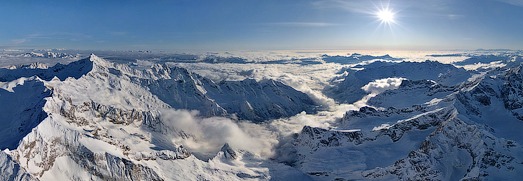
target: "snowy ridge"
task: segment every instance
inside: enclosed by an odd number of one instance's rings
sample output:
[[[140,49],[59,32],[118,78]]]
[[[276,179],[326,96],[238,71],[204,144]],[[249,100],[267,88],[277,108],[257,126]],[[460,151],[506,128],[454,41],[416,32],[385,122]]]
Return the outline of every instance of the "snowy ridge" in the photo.
[[[369,99],[367,103],[370,105],[380,107],[390,107],[401,108],[408,107],[412,105],[416,105],[429,104],[432,100],[436,101],[444,99],[447,96],[457,91],[458,91],[458,86],[446,86],[442,85],[430,80],[420,80],[416,81],[410,80],[403,80],[400,86],[396,89],[392,90],[388,90],[373,97]]]
[[[232,97],[219,101],[231,109],[242,111],[246,109],[235,108],[239,104],[226,104],[238,100],[235,96],[242,96],[239,102],[253,102],[252,107],[275,105],[277,109],[268,106],[264,115],[253,117],[253,121],[290,115],[294,112],[304,111],[304,107],[298,107],[294,110],[283,109],[282,106],[291,107],[289,101],[299,106],[312,107],[313,103],[306,95],[278,82],[270,81],[257,82],[250,80],[239,82],[224,82],[217,84],[181,68],[170,68],[164,65],[154,65],[151,69],[137,70],[121,64],[114,64],[92,54],[88,59],[84,59],[64,66],[60,65],[46,69],[39,69],[35,72],[21,73],[14,76],[43,76],[44,80],[38,78],[30,79],[21,78],[15,82],[5,84],[6,93],[13,92],[28,95],[26,91],[22,91],[22,87],[31,85],[33,80],[47,93],[34,99],[44,101],[33,103],[42,110],[41,120],[37,118],[34,129],[28,128],[28,134],[16,136],[20,141],[10,152],[11,158],[31,175],[41,180],[178,180],[182,179],[197,180],[229,180],[258,179],[267,180],[271,178],[265,166],[258,166],[249,163],[262,162],[260,157],[244,151],[236,151],[226,144],[222,152],[228,158],[235,158],[233,162],[222,159],[216,159],[211,162],[202,161],[194,156],[177,141],[184,140],[204,141],[180,128],[171,126],[170,120],[178,119],[165,111],[181,105],[167,101],[169,95],[202,98],[189,104],[205,105],[205,100],[223,110],[223,114],[200,114],[204,116],[223,115],[228,112],[207,95],[231,95]],[[168,94],[167,86],[174,84],[184,89],[176,93]],[[292,170],[287,166],[276,163],[270,163],[271,167]],[[180,175],[171,172],[172,168],[187,174]],[[153,84],[167,87],[155,91]],[[61,75],[71,77],[62,80],[54,77]],[[249,89],[236,89],[245,86]],[[277,96],[291,97],[283,99]],[[286,104],[278,106],[278,102]],[[10,141],[18,141],[11,137]],[[36,95],[42,94],[35,90]],[[207,105],[203,110],[209,110]],[[38,113],[37,109],[30,111]],[[9,164],[8,160],[1,162]]]
[[[0,152],[0,178],[1,180],[10,181],[30,181],[37,180],[37,179],[33,177],[28,173],[27,173],[23,167],[20,167],[20,165],[14,161],[12,159],[9,155],[1,151]]]
[[[420,80],[432,80],[439,84],[446,86],[451,86],[459,84],[467,80],[472,74],[461,68],[456,68],[455,66],[432,61],[418,62],[407,62],[395,63],[378,61],[367,65],[362,66],[363,70],[354,70],[348,69],[347,75],[336,78],[332,82],[334,86],[328,87],[324,90],[325,94],[333,98],[339,102],[352,103],[358,101],[366,95],[366,92],[360,88],[371,82],[380,79],[397,77],[415,81]]]
[[[202,116],[223,116],[231,114],[235,114],[241,119],[260,121],[284,117],[288,117],[304,111],[309,112],[313,112],[315,104],[307,95],[279,82],[269,80],[258,82],[253,80],[235,81],[224,81],[217,84],[211,80],[190,72],[182,68],[156,64],[150,68],[141,71],[133,69],[123,64],[113,64],[94,56],[95,67],[93,73],[100,72],[94,76],[105,75],[110,79],[118,79],[123,78],[129,80],[130,84],[137,84],[145,89],[173,108],[180,109],[198,110]],[[253,109],[258,111],[253,113]]]
[[[0,81],[5,82],[12,81],[22,77],[26,77],[37,76],[41,79],[49,81],[55,77],[57,77],[61,80],[65,80],[66,78],[70,77],[78,79],[83,75],[91,71],[94,64],[88,59],[83,59],[78,61],[65,65],[59,63],[52,67],[42,66],[37,63],[33,65],[25,66],[21,66],[20,68],[12,69],[4,69],[0,68]]]
[[[67,53],[53,52],[46,52],[42,53],[34,52],[29,52],[31,53],[26,53],[19,56],[27,57],[40,58],[77,58],[77,56],[68,54]]]
[[[514,180],[523,176],[523,153],[522,140],[518,135],[517,130],[523,128],[523,123],[520,119],[520,95],[522,78],[521,65],[497,69],[457,86],[444,86],[432,81],[416,81],[404,80],[398,89],[385,91],[369,101],[370,104],[385,105],[403,104],[401,99],[393,99],[399,95],[409,95],[412,100],[405,104],[402,109],[392,107],[384,108],[363,107],[358,111],[348,111],[335,129],[326,129],[305,127],[295,138],[289,153],[296,153],[291,162],[303,171],[319,180],[346,179],[411,180],[457,180],[464,179],[483,180],[487,179],[502,180]],[[423,103],[436,94],[438,101],[431,100],[429,104]],[[339,159],[344,157],[351,157],[351,159]]]
[[[330,63],[347,64],[351,64],[360,63],[365,61],[376,60],[388,60],[392,61],[401,60],[401,58],[394,58],[387,54],[382,56],[380,56],[364,55],[356,53],[354,53],[349,56],[338,56],[340,55],[334,56],[322,55],[322,57],[321,57],[325,62]]]
[[[0,88],[0,124],[2,125],[0,128],[0,149],[14,149],[18,146],[18,142],[43,120],[47,117],[47,113],[44,112],[42,108],[46,102],[45,98],[51,95],[52,91],[45,87],[44,83],[41,79],[33,77],[28,78],[22,78],[9,82],[4,83],[0,82],[1,87]]]
[[[521,177],[521,173],[518,173],[514,170],[520,170],[522,157],[518,154],[523,150],[520,146],[516,146],[513,141],[506,140],[497,138],[476,125],[469,125],[458,119],[453,118],[446,121],[420,145],[420,148],[409,153],[407,158],[396,161],[393,166],[371,170],[363,173],[366,178],[388,178],[387,175],[394,175],[400,180],[406,179],[423,180],[446,180],[469,179],[485,179],[487,178],[509,180],[515,179]]]
[[[117,147],[105,143],[97,146],[107,146],[106,150],[115,150],[111,152],[98,152],[89,147],[88,142],[93,142],[94,140],[81,134],[81,132],[66,127],[60,123],[62,117],[58,116],[57,118],[51,117],[47,119],[41,124],[29,135],[25,138],[19,148],[13,154],[25,168],[28,168],[31,174],[48,179],[58,176],[66,176],[62,178],[74,178],[76,174],[83,174],[84,178],[76,178],[83,180],[86,176],[90,175],[96,179],[126,179],[124,180],[136,179],[159,180],[158,175],[149,168],[133,163],[129,160],[125,159]],[[86,173],[76,173],[68,168],[66,164],[71,164],[75,167],[80,167],[80,171]],[[66,171],[63,173],[58,173],[61,171]]]
[[[305,127],[295,140],[293,147],[298,151],[295,160],[301,170],[321,180],[340,179],[369,179],[402,180],[408,179],[421,180],[447,180],[495,178],[500,179],[513,179],[521,177],[521,172],[516,172],[523,170],[523,148],[515,141],[496,137],[488,127],[467,123],[458,118],[459,112],[451,106],[422,114],[379,129],[373,129],[370,133],[364,130],[344,131]],[[388,145],[388,149],[381,151],[370,151],[374,149],[380,150],[385,148],[375,148],[379,145],[383,146]],[[339,159],[345,156],[352,157],[350,160]],[[388,156],[383,156],[386,150]]]
[[[305,94],[277,81],[266,79],[216,82],[185,69],[164,64],[150,64],[146,67],[115,63],[92,55],[88,58],[65,65],[60,64],[50,67],[37,63],[31,65],[0,69],[0,93],[1,113],[0,145],[5,151],[0,152],[0,180],[368,180],[516,180],[523,177],[523,140],[519,133],[523,126],[523,66],[513,62],[503,67],[471,71],[436,62],[375,62],[345,69],[346,73],[331,82],[333,86],[324,89],[339,102],[349,102],[353,99],[368,98],[363,106],[354,109],[334,118],[324,111],[309,120],[317,110],[315,102]],[[318,119],[332,119],[325,122]]]

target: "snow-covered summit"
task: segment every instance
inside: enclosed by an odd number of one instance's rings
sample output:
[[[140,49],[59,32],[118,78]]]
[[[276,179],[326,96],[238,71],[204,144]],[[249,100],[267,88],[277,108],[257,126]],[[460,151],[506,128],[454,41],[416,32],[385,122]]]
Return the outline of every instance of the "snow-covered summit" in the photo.
[[[520,119],[521,102],[522,66],[516,65],[511,67],[499,68],[484,74],[477,75],[458,84],[443,84],[436,79],[423,80],[423,76],[413,76],[408,73],[400,73],[412,80],[404,80],[397,89],[385,91],[370,99],[368,103],[379,107],[363,107],[356,111],[348,111],[335,128],[329,129],[306,127],[295,137],[291,146],[285,148],[290,151],[281,154],[293,154],[284,161],[296,164],[298,168],[320,180],[338,179],[421,180],[449,180],[472,179],[482,180],[487,179],[514,180],[522,177],[523,165],[523,150],[521,137],[516,133],[523,128],[523,123]],[[435,76],[428,71],[428,76]],[[438,65],[433,68],[447,66]],[[454,71],[450,74],[459,75]]]
[[[46,51],[48,52],[31,52],[22,54],[21,56],[25,57],[40,58],[63,58],[61,59],[70,58],[77,58],[77,56],[65,53],[56,52],[52,52]]]
[[[0,149],[6,149],[0,153],[0,179],[37,180],[294,180],[449,180],[472,179],[514,180],[523,177],[522,137],[518,134],[523,127],[523,90],[523,66],[513,62],[496,68],[471,71],[438,62],[398,62],[389,60],[364,63],[344,69],[345,73],[334,79],[325,91],[339,102],[365,97],[365,105],[346,112],[344,116],[332,116],[333,112],[320,110],[319,114],[313,115],[301,112],[316,113],[316,103],[306,95],[281,82],[269,79],[233,79],[239,81],[214,81],[175,64],[123,64],[91,54],[86,58],[65,65],[45,66],[39,63],[0,70]]]
[[[445,64],[433,61],[415,62],[404,62],[398,63],[377,61],[359,68],[362,70],[357,70],[347,69],[347,75],[343,75],[337,78],[332,81],[332,86],[328,87],[324,90],[325,94],[340,102],[352,103],[357,101],[367,94],[362,88],[362,87],[371,82],[376,80],[388,78],[404,78],[410,80],[431,80],[445,86],[452,86],[457,85],[465,81],[471,77],[471,73],[462,68],[458,68],[450,64]]]
[[[26,77],[37,76],[42,79],[48,81],[56,77],[57,77],[61,80],[71,77],[77,79],[91,71],[93,68],[93,61],[87,58],[64,65],[59,63],[51,67],[43,66],[39,63],[35,63],[28,66],[24,66],[16,67],[9,69],[4,69],[0,68],[0,81],[6,82],[7,81],[12,81],[22,77]]]
[[[214,82],[180,67],[171,67],[164,64],[156,64],[144,69],[136,69],[124,64],[114,63],[92,54],[88,57],[65,65],[60,64],[50,67],[21,67],[13,69],[2,69],[0,76],[5,83],[5,91],[0,91],[0,102],[10,106],[0,109],[8,114],[1,115],[7,123],[0,142],[2,147],[11,149],[9,156],[32,176],[42,180],[92,179],[97,180],[179,180],[183,178],[204,179],[213,180],[217,178],[236,180],[242,178],[269,178],[266,171],[258,171],[256,166],[232,166],[223,167],[219,165],[222,160],[214,160],[216,165],[200,160],[184,147],[183,143],[206,142],[193,130],[174,126],[179,119],[187,119],[168,112],[174,109],[198,110],[199,114],[190,114],[197,119],[201,117],[225,116],[253,121],[262,121],[294,115],[303,111],[314,111],[315,104],[307,95],[279,82],[271,80],[258,81],[252,80]],[[256,157],[245,155],[243,151],[241,156],[226,143],[221,151],[225,156],[238,163],[247,162]],[[183,170],[188,174],[180,175],[170,173],[170,169]],[[9,160],[1,162],[9,165]],[[158,170],[159,165],[166,168]],[[7,130],[19,130],[14,132]],[[275,167],[287,167],[282,165]]]

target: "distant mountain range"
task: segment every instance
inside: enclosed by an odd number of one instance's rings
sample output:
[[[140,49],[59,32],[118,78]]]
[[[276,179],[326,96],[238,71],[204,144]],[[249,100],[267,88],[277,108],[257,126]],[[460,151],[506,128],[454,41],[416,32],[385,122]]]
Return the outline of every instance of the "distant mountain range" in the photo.
[[[314,100],[307,95],[281,82],[269,79],[215,82],[186,69],[161,63],[145,67],[112,62],[94,55],[68,64],[57,64],[53,66],[37,63],[0,69],[0,125],[0,180],[517,180],[523,177],[523,139],[519,133],[523,126],[523,66],[518,55],[490,57],[484,58],[493,61],[501,57],[504,66],[489,69],[469,70],[434,61],[410,62],[388,56],[372,56],[353,54],[349,56],[323,56],[321,63],[340,63],[340,72],[322,92],[338,103],[350,104],[364,100],[365,105],[357,110],[351,110],[325,128],[305,124],[296,134],[277,125],[291,118],[306,123],[308,117],[295,117],[300,114],[305,115],[325,114]],[[233,143],[219,142],[219,146],[208,144],[217,140],[237,140],[252,147],[270,150],[275,154],[261,155],[245,149],[236,148]],[[263,142],[275,138],[270,144],[262,144],[246,137],[263,133],[268,138],[258,135]],[[208,63],[223,63],[219,58]],[[488,62],[470,60],[469,63]]]

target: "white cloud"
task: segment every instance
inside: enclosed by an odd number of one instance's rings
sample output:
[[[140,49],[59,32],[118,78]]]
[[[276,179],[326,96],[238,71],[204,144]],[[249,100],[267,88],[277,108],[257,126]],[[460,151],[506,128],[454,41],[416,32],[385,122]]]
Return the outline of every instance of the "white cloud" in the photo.
[[[379,79],[369,83],[361,88],[368,93],[377,94],[381,93],[387,90],[397,89],[401,84],[404,79],[405,81],[405,78],[387,78],[383,79]]]
[[[519,6],[523,7],[523,1],[521,0],[497,0],[497,1],[513,5],[518,6]]]
[[[26,38],[23,38],[19,39],[14,39],[10,41],[15,45],[19,45],[25,43],[29,41],[30,40]]]
[[[43,34],[39,33],[29,34],[19,38],[13,39],[12,38],[11,43],[13,43],[13,45],[18,45],[38,40],[51,40],[49,39],[55,40],[59,40],[78,41],[92,39],[92,36],[90,35],[80,33],[62,32],[55,32],[57,33]]]
[[[278,64],[250,64],[246,65],[238,64],[216,64],[194,63],[180,63],[174,65],[183,67],[198,74],[211,79],[216,82],[223,80],[242,80],[246,78],[250,78],[258,80],[267,79],[271,79],[283,82],[285,84],[290,86],[299,91],[303,92],[313,99],[317,103],[328,109],[336,104],[334,100],[323,95],[322,90],[328,84],[330,79],[336,76],[336,73],[341,66],[337,64],[322,64],[302,66],[303,65],[289,64],[284,65]],[[297,57],[287,57],[288,59]]]
[[[161,118],[163,123],[171,130],[181,131],[192,136],[189,138],[183,138],[178,135],[171,135],[172,141],[177,145],[182,145],[192,151],[205,155],[215,155],[223,145],[227,143],[236,149],[245,150],[258,155],[268,157],[273,155],[273,148],[278,142],[276,135],[264,126],[248,122],[237,122],[227,118],[220,117],[202,118],[198,118],[196,112],[191,112],[184,110],[175,110],[170,109],[163,110]]]
[[[373,2],[371,1],[357,1],[337,0],[320,0],[312,3],[313,6],[317,8],[341,8],[350,12],[359,13],[363,13],[368,14],[370,10],[370,8],[374,8],[374,6],[368,6],[373,4]]]

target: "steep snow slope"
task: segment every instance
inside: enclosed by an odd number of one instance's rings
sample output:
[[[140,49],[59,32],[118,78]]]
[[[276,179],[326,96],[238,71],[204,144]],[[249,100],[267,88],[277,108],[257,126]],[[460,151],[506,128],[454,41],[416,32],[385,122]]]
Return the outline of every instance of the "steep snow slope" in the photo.
[[[21,166],[14,161],[13,161],[11,157],[7,154],[1,151],[0,152],[0,180],[9,181],[28,181],[37,180],[27,173],[24,168],[20,167]]]
[[[14,149],[18,146],[18,142],[43,120],[47,115],[42,109],[45,103],[45,98],[51,95],[51,91],[45,87],[44,83],[38,78],[33,77],[29,78],[20,78],[11,82],[0,82],[0,124],[2,125],[0,128],[0,150],[7,149]]]
[[[432,104],[436,103],[441,100],[448,95],[453,93],[458,90],[458,86],[446,86],[442,85],[430,80],[420,80],[416,81],[408,80],[403,80],[400,86],[396,89],[388,90],[373,97],[368,100],[367,104],[372,106],[383,107],[388,108],[386,107],[402,108],[409,107],[413,105]]]
[[[224,81],[216,84],[211,80],[189,72],[185,69],[176,67],[172,68],[164,65],[154,65],[150,68],[143,70],[138,70],[122,64],[113,64],[97,57],[92,57],[93,61],[85,59],[65,65],[59,64],[47,69],[28,67],[22,67],[15,69],[0,69],[0,80],[7,81],[12,81],[22,77],[37,76],[42,79],[49,81],[55,76],[64,81],[66,77],[78,78],[89,72],[98,72],[85,78],[80,85],[100,85],[102,83],[105,90],[90,90],[94,91],[100,91],[117,90],[129,94],[142,95],[137,93],[127,93],[123,90],[118,90],[125,87],[140,87],[141,92],[150,92],[171,107],[179,109],[185,109],[198,110],[202,116],[222,116],[235,113],[241,119],[260,121],[283,117],[288,117],[304,111],[309,112],[314,112],[315,103],[305,94],[279,82],[268,80],[258,82],[253,80],[235,81]],[[92,96],[101,102],[106,100],[117,105],[126,100],[114,100],[118,97],[102,97],[107,94]],[[74,85],[76,91],[80,91],[84,87]],[[105,83],[96,80],[106,80]],[[85,88],[93,88],[90,86],[85,86]],[[253,109],[258,110],[253,113]]]
[[[523,68],[515,63],[470,78],[471,73],[448,65],[431,62],[412,63],[378,62],[356,67],[359,71],[349,70],[348,75],[337,81],[339,87],[346,86],[345,94],[362,87],[376,95],[367,102],[369,106],[348,112],[339,120],[323,124],[317,120],[297,120],[326,126],[321,127],[305,126],[300,132],[289,137],[278,137],[277,132],[288,131],[273,123],[286,122],[284,118],[271,123],[269,119],[287,117],[303,111],[314,112],[314,103],[304,94],[277,81],[265,80],[222,81],[216,82],[180,68],[157,64],[144,68],[112,63],[93,55],[88,58],[68,65],[56,65],[64,69],[36,64],[5,69],[0,86],[0,103],[5,103],[0,117],[17,121],[6,121],[6,130],[20,129],[24,131],[1,131],[7,137],[2,145],[9,149],[0,153],[0,180],[203,180],[378,180],[516,180],[523,177],[523,140],[518,133],[523,127],[523,100]],[[392,84],[393,90],[379,86],[383,83]],[[235,117],[261,123],[257,124],[248,121],[236,120]],[[305,116],[296,116],[291,119],[305,119]],[[179,109],[193,109],[198,113]]]
[[[214,159],[208,162],[196,158],[181,144],[180,140],[191,140],[197,143],[205,144],[205,140],[200,140],[193,130],[184,130],[180,127],[173,127],[171,121],[183,121],[180,115],[165,114],[165,110],[170,110],[174,106],[162,100],[158,95],[167,93],[162,91],[153,92],[149,83],[163,85],[162,81],[187,83],[181,87],[189,87],[190,92],[185,92],[184,96],[201,96],[210,102],[216,103],[205,94],[222,89],[204,89],[216,85],[212,81],[198,77],[180,68],[170,68],[159,65],[149,69],[141,70],[133,69],[125,65],[111,63],[93,55],[73,65],[81,64],[91,68],[89,72],[76,79],[68,78],[64,80],[54,78],[49,81],[44,81],[36,78],[50,93],[43,103],[43,110],[47,117],[24,137],[16,149],[9,153],[31,175],[41,180],[237,180],[252,179],[267,180],[271,179],[271,169],[289,171],[280,178],[307,178],[309,177],[286,165],[268,161],[258,155],[245,151],[236,151],[231,148],[225,149],[226,155],[235,152],[239,154],[234,158]],[[226,82],[221,86],[229,86],[231,90],[212,93],[232,97],[219,101],[225,103],[238,100],[251,101],[260,104],[255,106],[270,105],[271,99],[280,99],[273,104],[289,101],[299,105],[305,98],[298,97],[291,100],[294,90],[280,83],[269,81],[260,83],[249,80],[244,83]],[[24,92],[21,85],[14,87],[12,83],[8,83],[8,90]],[[251,85],[246,89],[232,90],[247,83]],[[284,115],[270,112],[273,107],[267,107],[268,114]],[[281,96],[286,97],[292,95],[288,100],[281,100]],[[226,106],[242,111],[232,105]],[[73,74],[79,69],[72,69]],[[27,80],[24,85],[30,86]],[[237,99],[233,96],[244,96]],[[289,102],[282,106],[289,106]]]
[[[500,69],[492,71],[472,83],[468,87],[464,87],[465,90],[456,96],[459,101],[457,107],[461,108],[467,115],[467,119],[481,124],[485,124],[493,130],[494,135],[517,141],[521,143],[523,139],[519,136],[518,131],[523,125],[522,108],[523,102],[522,98],[523,94],[522,90],[523,78],[522,64],[518,66]]]
[[[212,98],[222,107],[230,113],[236,113],[239,118],[250,120],[259,121],[283,117],[289,117],[297,114],[303,111],[310,113],[314,113],[314,107],[315,103],[305,94],[294,89],[280,82],[272,80],[263,80],[259,82],[252,79],[246,79],[242,81],[223,81],[213,85],[212,83],[204,84],[207,91],[207,95]]]
[[[448,89],[434,82],[426,81],[406,81],[399,89],[388,91],[377,96],[376,103],[390,105],[396,102],[404,104],[402,109],[393,108],[381,109],[365,107],[357,111],[348,112],[335,129],[326,129],[306,127],[296,136],[293,143],[286,146],[287,154],[294,154],[294,157],[284,157],[298,168],[319,180],[346,179],[413,180],[458,180],[462,179],[483,180],[516,180],[523,177],[523,141],[517,132],[523,128],[523,123],[519,118],[522,76],[521,65],[515,67],[498,69],[456,87]],[[438,99],[427,102],[429,93],[436,90],[443,90]],[[396,95],[412,95],[409,103],[396,100]],[[422,95],[413,95],[421,91]]]
[[[361,99],[367,93],[361,89],[364,86],[368,83],[378,79],[391,78],[405,78],[409,80],[432,80],[442,85],[449,86],[456,85],[468,79],[472,75],[464,69],[454,67],[453,65],[430,61],[420,62],[403,62],[399,63],[381,62],[377,61],[367,65],[362,66],[363,70],[354,70],[348,69],[347,75],[334,80],[333,81],[333,86],[328,87],[324,90],[325,94],[333,98],[338,102],[351,103],[355,102]]]
[[[313,113],[315,104],[307,95],[279,82],[271,80],[256,81],[251,79],[247,79],[242,81],[224,81],[217,83],[211,80],[189,72],[185,69],[181,68],[173,68],[161,67],[159,70],[152,69],[157,72],[166,71],[168,77],[155,80],[148,79],[140,80],[141,84],[149,88],[152,93],[158,96],[160,99],[174,108],[199,110],[202,115],[207,116],[211,116],[231,114],[235,114],[241,119],[256,121],[260,121],[283,117],[288,117],[304,111]]]
[[[87,59],[82,60],[78,61],[65,65],[59,63],[52,67],[48,68],[41,66],[37,63],[32,65],[39,65],[37,66],[21,66],[20,68],[10,69],[0,68],[0,81],[7,82],[15,80],[22,77],[26,77],[37,76],[41,79],[46,80],[50,80],[55,77],[57,77],[62,80],[64,80],[69,77],[78,78],[90,71],[91,71],[92,67],[92,63]]]

